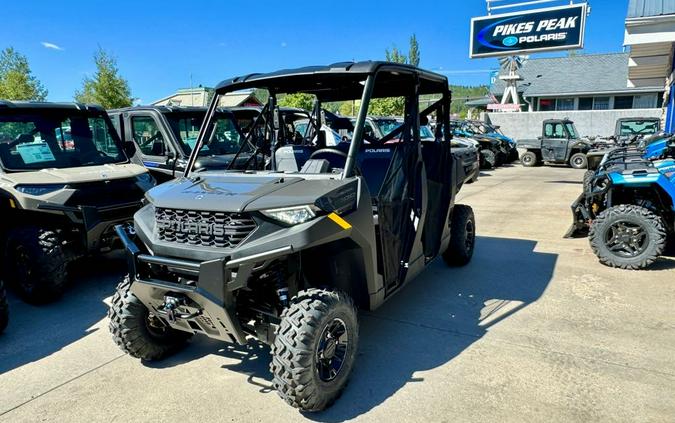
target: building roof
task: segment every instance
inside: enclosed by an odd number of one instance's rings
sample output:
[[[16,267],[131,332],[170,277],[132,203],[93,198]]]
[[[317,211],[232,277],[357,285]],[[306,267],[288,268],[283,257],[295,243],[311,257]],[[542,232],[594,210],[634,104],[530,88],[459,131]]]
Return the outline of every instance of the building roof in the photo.
[[[235,107],[244,105],[248,103],[261,104],[260,100],[256,97],[253,91],[248,91],[244,92],[229,92],[221,96],[218,104],[222,107]]]
[[[637,92],[655,92],[663,90],[662,86],[631,88],[627,88],[629,53],[613,53],[611,54],[600,54],[578,55],[563,57],[532,59],[524,63],[518,74],[524,79],[518,83],[518,91],[527,97],[558,96],[570,95],[615,94]],[[491,89],[494,94],[501,95],[504,89],[504,81],[498,80]],[[507,74],[503,69],[499,74]]]
[[[675,0],[629,0],[627,17],[628,19],[649,17],[675,14]]]

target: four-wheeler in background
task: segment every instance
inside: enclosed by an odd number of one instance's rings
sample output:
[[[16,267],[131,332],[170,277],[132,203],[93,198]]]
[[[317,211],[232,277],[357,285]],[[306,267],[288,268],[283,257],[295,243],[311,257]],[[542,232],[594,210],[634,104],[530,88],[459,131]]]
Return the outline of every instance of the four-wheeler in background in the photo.
[[[124,352],[144,360],[158,360],[179,349],[192,334],[202,334],[218,340],[243,344],[249,336],[271,345],[273,386],[289,405],[311,412],[327,408],[345,387],[357,355],[358,333],[357,308],[374,310],[439,258],[451,265],[464,265],[471,260],[475,239],[475,221],[471,207],[455,204],[456,195],[465,180],[464,169],[453,160],[449,119],[451,98],[447,77],[406,65],[382,62],[346,62],[231,78],[219,84],[183,176],[147,192],[147,203],[135,216],[133,230],[118,225],[117,231],[126,246],[130,269],[113,298],[109,314],[112,337]],[[259,170],[251,159],[249,168],[235,171],[196,169],[197,152],[212,140],[219,98],[229,92],[254,88],[269,91],[269,99],[248,131],[244,142],[252,141],[259,162],[268,164]],[[310,120],[316,145],[294,144],[295,138],[285,124],[276,96],[301,92],[315,96],[318,111],[322,102],[361,100],[351,141],[325,148],[320,113],[313,113]],[[403,123],[376,142],[364,143],[368,106],[372,98],[403,97],[406,117]],[[420,141],[420,120],[433,112],[437,118],[435,141]],[[279,171],[280,159],[310,151],[310,156],[299,169]],[[420,111],[419,96],[434,95],[439,100]]]
[[[468,120],[475,132],[482,134],[488,137],[495,138],[505,142],[504,146],[507,151],[507,156],[505,161],[508,163],[515,161],[519,159],[517,148],[517,142],[513,139],[503,134],[499,126],[496,126],[480,120]]]
[[[517,144],[518,148],[526,151],[520,155],[520,159],[523,166],[531,167],[539,165],[544,162],[554,164],[567,164],[576,169],[587,169],[587,159],[586,154],[592,147],[590,142],[580,139],[573,122],[567,119],[551,119],[543,121],[542,128],[542,135],[536,139],[529,139],[519,140]]]
[[[606,140],[601,140],[595,139],[592,143],[592,148],[587,154],[588,169],[593,171],[597,170],[606,153],[616,148],[629,147],[638,147],[656,142],[668,136],[660,131],[660,118],[627,118],[618,118],[615,127],[615,133]]]
[[[144,193],[156,183],[143,166],[130,163],[127,153],[133,154],[133,145],[123,145],[104,110],[99,107],[72,103],[65,104],[1,101],[0,106],[0,212],[3,217],[0,227],[2,276],[8,287],[15,288],[23,299],[32,302],[47,302],[61,295],[67,280],[68,267],[77,258],[109,250],[118,244],[113,226],[131,221],[133,214],[140,208]]]
[[[207,107],[167,106],[135,106],[128,108],[109,110],[108,113],[121,139],[134,143],[136,147],[135,161],[144,165],[159,183],[163,183],[183,173],[189,157],[195,145],[199,131],[207,111]],[[216,113],[216,130],[211,135],[214,139],[200,150],[196,163],[196,168],[217,169],[230,167],[232,159],[242,146],[244,135],[231,111],[219,108]],[[255,147],[249,143],[243,146],[243,150],[235,167],[243,165]]]
[[[504,164],[508,157],[508,150],[505,146],[506,142],[480,134],[471,128],[466,121],[458,120],[450,120],[451,130],[454,137],[474,143],[480,154],[480,167],[483,169],[492,169]]]
[[[590,173],[585,177],[583,194],[572,204],[573,224],[566,236],[569,237],[587,234],[593,251],[604,265],[626,269],[640,269],[648,267],[662,254],[669,238],[673,237],[675,225],[675,162],[674,158],[675,145],[672,141],[655,159],[646,158],[644,149],[623,148],[609,151],[597,171]]]

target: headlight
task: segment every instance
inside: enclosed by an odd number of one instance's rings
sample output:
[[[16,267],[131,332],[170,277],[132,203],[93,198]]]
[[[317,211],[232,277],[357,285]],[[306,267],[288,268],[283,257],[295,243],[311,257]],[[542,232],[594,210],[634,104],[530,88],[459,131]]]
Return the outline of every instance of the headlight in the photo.
[[[304,223],[316,217],[316,213],[319,209],[312,205],[304,205],[300,206],[263,210],[260,212],[264,215],[280,222],[292,225]]]
[[[149,184],[155,186],[156,182],[154,178],[150,173],[147,172],[136,176],[136,181],[142,184]]]
[[[65,184],[37,184],[33,185],[18,185],[14,188],[18,191],[28,195],[39,196],[43,195],[60,190],[65,188]]]

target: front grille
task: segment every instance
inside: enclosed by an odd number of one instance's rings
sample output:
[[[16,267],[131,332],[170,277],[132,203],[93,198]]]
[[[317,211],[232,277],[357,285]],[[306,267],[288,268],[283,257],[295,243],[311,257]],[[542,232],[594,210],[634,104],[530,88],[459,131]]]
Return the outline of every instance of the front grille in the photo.
[[[208,211],[196,211],[161,208],[156,208],[155,212],[157,232],[159,240],[189,245],[222,248],[234,248],[246,238],[256,227],[255,221],[246,214]]]

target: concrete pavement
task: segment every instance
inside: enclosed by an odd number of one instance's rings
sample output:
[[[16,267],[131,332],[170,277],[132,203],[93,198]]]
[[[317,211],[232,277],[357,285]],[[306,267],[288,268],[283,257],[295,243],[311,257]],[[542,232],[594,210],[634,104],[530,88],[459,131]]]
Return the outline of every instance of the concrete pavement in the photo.
[[[157,421],[306,421],[335,422],[353,419],[360,421],[633,421],[675,421],[675,308],[675,259],[664,258],[651,270],[634,272],[611,269],[598,264],[585,239],[561,239],[571,220],[569,206],[581,189],[582,171],[556,167],[524,168],[516,165],[485,173],[477,183],[463,188],[459,201],[475,207],[479,237],[473,262],[465,268],[449,269],[440,261],[377,311],[361,314],[360,351],[350,384],[334,406],[323,413],[304,415],[286,406],[271,389],[268,348],[255,343],[236,348],[197,336],[185,351],[161,363],[146,365],[122,354],[110,339],[105,313],[115,282],[124,272],[124,261],[114,256],[81,271],[62,301],[45,307],[32,307],[11,298],[11,323],[6,333],[0,337],[0,422]]]

